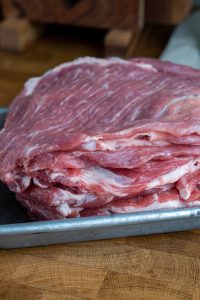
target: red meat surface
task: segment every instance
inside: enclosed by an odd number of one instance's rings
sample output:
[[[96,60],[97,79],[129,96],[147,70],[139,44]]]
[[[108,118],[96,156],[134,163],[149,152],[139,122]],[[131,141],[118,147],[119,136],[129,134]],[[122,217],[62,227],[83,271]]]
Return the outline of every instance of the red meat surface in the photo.
[[[17,194],[17,198],[34,219],[56,219],[145,211],[150,210],[175,208],[199,205],[200,151],[200,71],[187,67],[152,59],[133,59],[126,61],[118,58],[100,59],[86,57],[58,66],[40,77],[30,79],[25,85],[23,90],[12,102],[4,127],[0,132],[0,179],[13,191]]]

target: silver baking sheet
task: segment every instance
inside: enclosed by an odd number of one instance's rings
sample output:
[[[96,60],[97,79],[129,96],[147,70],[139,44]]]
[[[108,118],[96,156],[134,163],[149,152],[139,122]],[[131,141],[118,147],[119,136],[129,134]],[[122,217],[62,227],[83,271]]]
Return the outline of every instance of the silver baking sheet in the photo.
[[[101,217],[93,217],[74,219],[70,219],[55,221],[48,221],[32,222],[27,216],[26,211],[15,199],[15,195],[9,191],[4,184],[0,183],[0,248],[15,248],[64,243],[76,242],[93,240],[133,236],[152,234],[159,233],[197,229],[200,229],[200,207],[189,208],[170,210],[165,210],[137,213],[124,214]],[[6,109],[0,109],[0,127],[2,127],[6,114]]]

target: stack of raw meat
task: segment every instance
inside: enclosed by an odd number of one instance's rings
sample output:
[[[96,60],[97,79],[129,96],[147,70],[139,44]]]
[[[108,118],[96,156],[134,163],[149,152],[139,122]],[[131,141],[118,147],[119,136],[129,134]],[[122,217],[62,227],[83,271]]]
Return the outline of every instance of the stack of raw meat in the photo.
[[[61,65],[46,73],[42,77],[29,80],[21,93],[11,105],[4,128],[0,134],[0,178],[17,194],[17,198],[33,217],[41,219],[59,219],[69,217],[99,215],[191,206],[200,204],[200,71],[191,68],[151,59],[133,59],[129,61],[115,58],[107,59],[83,58]]]

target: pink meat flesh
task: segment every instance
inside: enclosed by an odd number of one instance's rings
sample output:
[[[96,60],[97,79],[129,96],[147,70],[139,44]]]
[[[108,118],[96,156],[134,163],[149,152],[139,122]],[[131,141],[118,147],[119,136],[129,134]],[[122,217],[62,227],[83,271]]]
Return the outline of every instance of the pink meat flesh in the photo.
[[[118,58],[100,59],[85,57],[56,67],[40,77],[30,79],[25,85],[23,90],[12,102],[4,127],[0,132],[0,178],[17,196],[18,201],[27,208],[29,215],[35,219],[61,219],[69,217],[78,217],[95,216],[163,209],[169,209],[200,205],[200,117],[200,71],[187,67],[152,59],[139,58],[126,61]]]

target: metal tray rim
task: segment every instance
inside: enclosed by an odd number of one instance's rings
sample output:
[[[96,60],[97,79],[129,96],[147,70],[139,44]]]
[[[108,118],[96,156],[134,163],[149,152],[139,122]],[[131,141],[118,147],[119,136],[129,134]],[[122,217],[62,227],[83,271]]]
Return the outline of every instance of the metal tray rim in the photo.
[[[113,227],[124,226],[138,224],[144,224],[156,222],[174,221],[177,220],[193,218],[200,218],[200,207],[194,207],[192,208],[182,208],[171,210],[165,210],[142,212],[136,213],[118,214],[109,216],[101,217],[90,217],[75,219],[70,219],[51,221],[41,221],[22,223],[12,224],[0,225],[0,237],[2,236],[24,234],[37,233],[52,232],[73,231],[80,230],[104,228]]]
[[[200,206],[190,207],[174,209],[168,209],[153,211],[149,211],[133,213],[119,214],[107,216],[90,217],[49,221],[41,221],[21,223],[17,223],[0,225],[0,248],[10,248],[36,246],[43,245],[67,242],[82,241],[106,238],[111,238],[135,235],[148,234],[185,230],[195,229],[200,228]],[[6,115],[7,108],[0,107],[0,114]]]

